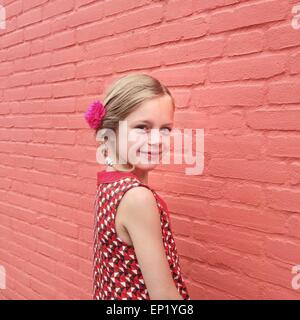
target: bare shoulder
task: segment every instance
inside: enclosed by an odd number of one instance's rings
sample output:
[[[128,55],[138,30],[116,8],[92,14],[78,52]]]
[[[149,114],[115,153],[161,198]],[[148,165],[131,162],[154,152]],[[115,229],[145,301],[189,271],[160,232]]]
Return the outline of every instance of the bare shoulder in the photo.
[[[142,186],[138,186],[128,190],[124,195],[119,205],[118,210],[119,217],[122,224],[126,228],[130,222],[130,221],[135,222],[142,219],[145,222],[152,218],[157,219],[157,214],[158,210],[156,200],[154,195],[152,191],[146,187]]]
[[[133,206],[145,206],[145,204],[150,205],[152,205],[156,203],[156,201],[153,192],[149,189],[143,186],[137,186],[127,191],[123,197],[123,204]]]

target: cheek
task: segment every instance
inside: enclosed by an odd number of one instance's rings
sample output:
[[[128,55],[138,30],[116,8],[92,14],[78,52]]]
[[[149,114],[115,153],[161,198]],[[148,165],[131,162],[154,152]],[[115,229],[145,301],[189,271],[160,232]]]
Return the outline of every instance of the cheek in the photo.
[[[135,150],[137,150],[141,148],[142,146],[148,142],[148,138],[147,134],[133,134],[129,137],[129,135],[127,140],[128,150],[131,148]]]
[[[122,139],[118,142],[120,143],[119,150],[119,155],[123,158],[125,158],[127,153],[127,157],[129,156],[129,152],[132,156],[138,155],[136,156],[140,155],[138,153],[139,149],[143,148],[144,143],[146,143],[147,139],[141,135],[137,135],[135,136],[130,138],[130,141],[128,137],[127,140],[127,141]],[[127,144],[127,148],[126,149],[126,144]]]

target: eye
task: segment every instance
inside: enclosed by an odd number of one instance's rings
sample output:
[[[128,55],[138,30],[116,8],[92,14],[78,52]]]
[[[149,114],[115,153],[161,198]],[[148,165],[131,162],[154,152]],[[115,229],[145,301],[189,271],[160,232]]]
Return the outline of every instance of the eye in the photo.
[[[145,125],[138,125],[134,128],[137,129],[139,129],[137,130],[143,132],[147,131],[147,126]]]
[[[161,129],[165,135],[166,134],[167,134],[171,132],[172,130],[173,129],[169,127],[165,127]]]
[[[142,129],[146,127],[145,125],[139,125],[134,128]]]

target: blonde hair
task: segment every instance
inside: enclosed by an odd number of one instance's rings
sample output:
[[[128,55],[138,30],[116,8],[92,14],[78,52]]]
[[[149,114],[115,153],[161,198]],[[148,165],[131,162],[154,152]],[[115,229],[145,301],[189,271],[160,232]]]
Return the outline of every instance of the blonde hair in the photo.
[[[103,100],[103,104],[106,110],[106,114],[102,122],[102,126],[95,131],[105,128],[116,130],[118,127],[119,121],[124,119],[131,113],[137,109],[144,101],[163,96],[164,95],[169,95],[173,101],[173,105],[175,105],[174,100],[168,88],[153,77],[149,75],[141,73],[133,73],[122,77],[115,81],[108,89]]]
[[[136,110],[143,102],[166,95],[169,95],[172,100],[174,108],[175,108],[174,100],[168,88],[155,78],[149,75],[142,73],[131,73],[133,74],[128,74],[116,80],[107,90],[104,97],[103,102],[102,102],[106,110],[105,116],[100,127],[96,129],[95,136],[101,129],[101,133],[106,131],[102,129],[110,129],[116,132],[119,125],[119,121],[124,120],[128,115]]]

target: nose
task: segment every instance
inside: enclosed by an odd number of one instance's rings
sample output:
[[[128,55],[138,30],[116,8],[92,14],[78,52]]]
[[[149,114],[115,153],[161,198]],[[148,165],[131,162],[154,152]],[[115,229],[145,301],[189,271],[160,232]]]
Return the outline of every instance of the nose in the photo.
[[[148,141],[149,145],[153,145],[160,144],[160,134],[159,129],[154,129],[150,130],[150,137],[148,137]]]

